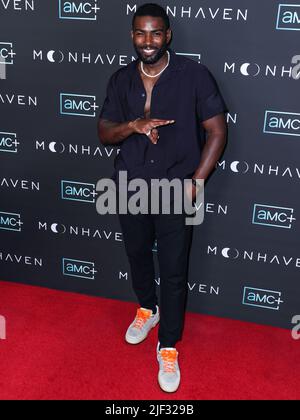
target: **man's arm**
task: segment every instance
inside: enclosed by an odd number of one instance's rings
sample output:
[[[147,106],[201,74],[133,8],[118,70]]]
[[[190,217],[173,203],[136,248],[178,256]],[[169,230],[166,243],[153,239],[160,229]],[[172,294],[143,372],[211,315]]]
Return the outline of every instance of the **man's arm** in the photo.
[[[118,123],[103,119],[100,118],[98,124],[98,135],[102,144],[105,145],[114,145],[120,143],[135,132],[132,121],[122,123]]]
[[[224,113],[218,115],[203,122],[202,124],[207,133],[206,142],[202,152],[200,163],[193,176],[194,179],[201,179],[206,180],[214,168],[218,160],[222,154],[226,144],[227,138],[227,126]]]
[[[98,127],[98,133],[100,140],[103,145],[114,145],[120,143],[131,135],[135,133],[144,134],[148,136],[152,143],[156,144],[158,140],[157,130],[154,128],[174,123],[174,120],[148,119],[137,118],[137,120],[120,123],[113,122],[105,119],[99,118]]]

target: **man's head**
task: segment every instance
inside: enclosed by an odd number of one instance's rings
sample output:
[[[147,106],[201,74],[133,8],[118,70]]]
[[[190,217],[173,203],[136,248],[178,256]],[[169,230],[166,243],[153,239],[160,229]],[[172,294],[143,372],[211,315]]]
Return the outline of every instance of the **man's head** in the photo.
[[[139,59],[143,61],[146,64],[154,64],[162,58],[166,52],[172,36],[169,18],[164,8],[154,3],[149,3],[143,5],[137,9],[132,22],[132,38],[135,49]]]

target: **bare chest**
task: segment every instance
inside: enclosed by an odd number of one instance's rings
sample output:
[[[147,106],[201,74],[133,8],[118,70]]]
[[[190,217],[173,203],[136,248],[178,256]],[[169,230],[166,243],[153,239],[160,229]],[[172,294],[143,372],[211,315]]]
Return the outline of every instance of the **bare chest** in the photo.
[[[141,77],[143,82],[146,93],[146,99],[144,109],[144,117],[146,118],[150,118],[151,108],[152,94],[154,86],[158,78],[156,78],[152,79],[147,77],[142,73],[141,72]]]

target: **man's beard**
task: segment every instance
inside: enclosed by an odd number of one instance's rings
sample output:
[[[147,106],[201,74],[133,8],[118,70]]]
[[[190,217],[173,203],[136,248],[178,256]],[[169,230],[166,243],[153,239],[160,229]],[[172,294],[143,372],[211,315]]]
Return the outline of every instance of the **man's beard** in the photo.
[[[148,48],[150,49],[154,49],[155,51],[152,55],[148,57],[144,56],[142,51],[140,51],[144,48],[137,47],[134,45],[135,50],[139,59],[145,64],[149,64],[149,65],[157,63],[160,59],[164,56],[168,49],[168,44],[164,44],[160,49],[154,48]]]

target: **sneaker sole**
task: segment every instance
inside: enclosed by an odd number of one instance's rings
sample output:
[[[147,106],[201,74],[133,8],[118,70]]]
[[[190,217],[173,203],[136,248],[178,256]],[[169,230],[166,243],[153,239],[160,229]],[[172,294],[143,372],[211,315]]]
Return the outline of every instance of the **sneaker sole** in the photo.
[[[126,334],[125,339],[125,341],[129,344],[135,345],[140,343],[144,341],[148,336],[151,330],[152,329],[156,327],[160,320],[160,317],[153,325],[146,335],[139,339],[136,339],[132,338]]]

